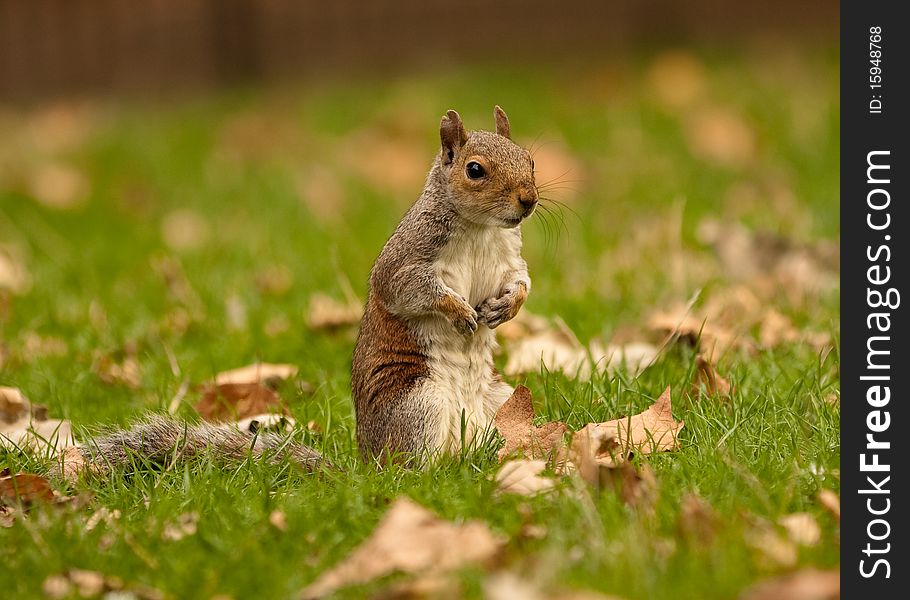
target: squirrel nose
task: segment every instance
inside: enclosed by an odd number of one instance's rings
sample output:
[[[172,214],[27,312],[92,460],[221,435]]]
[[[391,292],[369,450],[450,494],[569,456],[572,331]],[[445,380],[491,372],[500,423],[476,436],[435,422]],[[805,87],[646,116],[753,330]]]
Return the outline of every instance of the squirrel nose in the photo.
[[[527,211],[533,208],[537,203],[537,199],[535,195],[527,194],[522,194],[518,196],[518,201],[521,206]]]

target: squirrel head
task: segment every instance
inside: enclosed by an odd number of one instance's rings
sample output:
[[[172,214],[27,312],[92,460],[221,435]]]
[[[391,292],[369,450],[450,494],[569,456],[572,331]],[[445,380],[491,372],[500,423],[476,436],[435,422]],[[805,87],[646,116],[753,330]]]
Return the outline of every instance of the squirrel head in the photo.
[[[482,225],[509,228],[515,227],[533,213],[538,201],[538,193],[534,178],[534,164],[529,151],[511,141],[508,117],[500,107],[496,105],[494,112],[496,131],[466,131],[458,113],[450,109],[442,119],[440,127],[441,151],[438,159],[439,171],[448,194],[459,213],[469,221]]]

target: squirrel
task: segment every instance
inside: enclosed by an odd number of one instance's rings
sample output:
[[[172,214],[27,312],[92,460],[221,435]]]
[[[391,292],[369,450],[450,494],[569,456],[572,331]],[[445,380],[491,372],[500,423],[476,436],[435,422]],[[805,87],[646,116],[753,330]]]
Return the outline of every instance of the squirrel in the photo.
[[[532,287],[521,251],[522,240],[519,225],[534,212],[538,199],[531,154],[511,140],[508,115],[498,106],[494,107],[495,131],[466,131],[458,112],[449,109],[440,124],[441,148],[432,165],[423,190],[383,248],[371,271],[367,300],[353,356],[352,379],[357,441],[363,459],[384,462],[388,456],[451,452],[463,441],[488,428],[498,408],[510,397],[514,389],[500,378],[492,359],[497,344],[493,329],[516,316]],[[288,458],[310,471],[328,463],[317,451],[269,431],[244,431],[230,424],[186,423],[155,414],[128,429],[112,431],[66,451],[62,471],[68,477],[81,468],[98,473],[130,466],[137,456],[148,462],[163,463],[210,449],[217,456],[235,460],[251,455],[272,460]]]
[[[497,343],[493,329],[517,315],[531,288],[526,263],[521,256],[522,239],[519,224],[533,213],[538,200],[531,153],[512,141],[507,114],[498,106],[494,107],[495,131],[466,131],[458,112],[449,109],[440,124],[441,148],[429,172],[424,189],[383,248],[372,270],[366,305],[353,357],[352,388],[355,406],[357,442],[364,458],[382,461],[389,455],[452,452],[465,440],[488,428],[497,410],[515,390],[499,376],[492,359]]]

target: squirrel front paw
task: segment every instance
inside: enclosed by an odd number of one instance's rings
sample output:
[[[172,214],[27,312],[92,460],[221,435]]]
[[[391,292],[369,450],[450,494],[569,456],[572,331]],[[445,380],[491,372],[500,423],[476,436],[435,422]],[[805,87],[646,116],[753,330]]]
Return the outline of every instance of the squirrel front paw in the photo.
[[[476,331],[478,327],[478,316],[474,308],[469,305],[465,299],[453,294],[447,294],[440,297],[436,304],[437,310],[443,314],[452,324],[459,333],[466,337],[471,337]]]
[[[515,317],[527,297],[527,285],[523,282],[516,282],[506,286],[501,295],[495,298],[489,298],[481,303],[476,309],[478,316],[478,321],[493,330],[503,323]]]

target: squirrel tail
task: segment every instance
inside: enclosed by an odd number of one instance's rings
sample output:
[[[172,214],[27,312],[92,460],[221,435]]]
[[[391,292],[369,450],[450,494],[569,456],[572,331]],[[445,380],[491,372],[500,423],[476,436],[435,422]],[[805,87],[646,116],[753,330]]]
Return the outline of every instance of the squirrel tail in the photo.
[[[236,424],[190,423],[155,414],[127,429],[112,431],[94,438],[88,442],[67,450],[60,465],[63,475],[68,478],[74,477],[81,470],[97,473],[106,473],[112,470],[132,466],[137,460],[157,464],[166,464],[172,461],[199,455],[208,450],[227,460],[243,460],[251,455],[256,458],[265,457],[271,461],[290,459],[309,472],[329,463],[317,451],[291,440],[286,436],[269,431],[248,432],[238,428]]]

